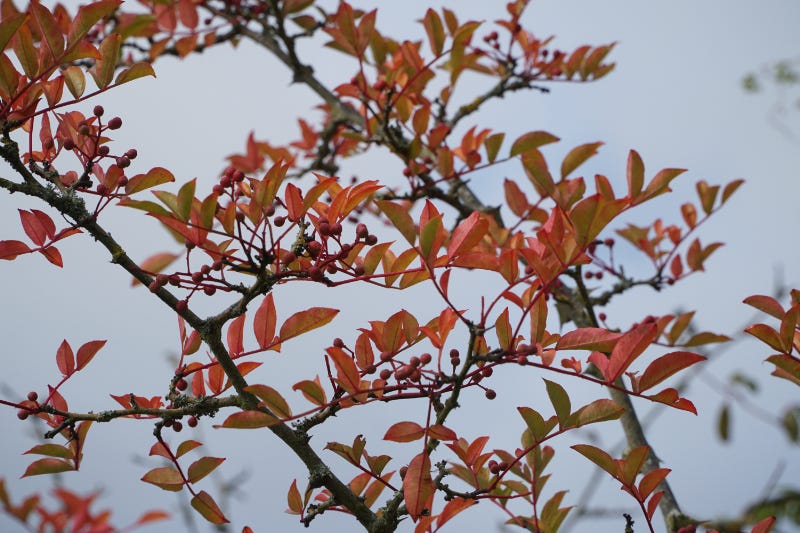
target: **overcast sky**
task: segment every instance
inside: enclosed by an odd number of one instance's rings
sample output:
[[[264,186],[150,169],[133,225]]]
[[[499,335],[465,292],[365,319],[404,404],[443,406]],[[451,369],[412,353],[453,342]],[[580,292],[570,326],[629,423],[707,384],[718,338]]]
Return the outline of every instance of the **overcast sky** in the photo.
[[[644,221],[656,215],[677,223],[680,203],[696,199],[693,182],[703,179],[715,184],[742,177],[748,180],[725,209],[701,231],[702,242],[727,242],[707,264],[707,272],[659,294],[641,290],[627,295],[607,311],[619,325],[680,309],[696,309],[700,327],[722,333],[734,332],[753,316],[740,302],[746,295],[772,292],[777,272],[788,285],[798,287],[800,196],[800,112],[794,107],[774,116],[775,94],[747,95],[740,86],[744,74],[780,59],[796,57],[800,4],[792,1],[755,2],[727,1],[648,3],[628,1],[540,0],[527,9],[525,26],[541,36],[557,34],[557,47],[568,50],[582,44],[619,43],[611,55],[618,68],[602,81],[584,85],[554,85],[551,95],[512,95],[487,107],[478,123],[515,136],[529,130],[548,130],[563,140],[544,152],[555,163],[574,145],[601,140],[601,154],[582,170],[587,177],[600,172],[622,187],[628,149],[637,149],[644,159],[648,178],[663,167],[688,168],[670,194],[627,220]],[[64,337],[75,346],[92,339],[108,339],[108,344],[87,369],[63,388],[73,410],[112,408],[108,393],[164,394],[170,374],[169,359],[178,349],[176,319],[142,288],[130,289],[128,276],[109,263],[107,254],[83,235],[61,244],[66,268],[58,271],[38,255],[0,264],[0,292],[5,303],[0,327],[5,365],[0,382],[22,398],[29,389],[41,392],[59,379],[54,352]],[[211,188],[228,154],[241,151],[250,129],[258,138],[284,142],[297,135],[296,116],[313,117],[317,102],[305,88],[289,85],[290,73],[261,51],[244,43],[235,51],[226,46],[181,62],[168,59],[155,64],[159,79],[139,80],[98,100],[110,115],[122,115],[125,126],[115,134],[121,148],[137,147],[136,172],[158,165],[172,169],[179,181],[197,177],[200,187]],[[783,435],[739,409],[734,410],[734,443],[720,446],[713,429],[722,398],[699,380],[688,392],[701,414],[667,412],[651,434],[653,446],[673,472],[669,478],[685,511],[704,518],[731,514],[758,497],[778,464],[785,466],[777,485],[800,479],[800,456]],[[294,477],[304,479],[300,464],[267,432],[219,432],[205,422],[197,439],[203,441],[206,455],[227,456],[219,482],[243,474],[245,479],[227,510],[237,532],[247,523],[259,531],[289,531],[301,528],[284,510],[286,490]],[[81,473],[62,476],[63,482],[76,489],[104,491],[97,505],[112,507],[120,525],[133,521],[143,510],[160,506],[178,514],[180,498],[137,480],[159,462],[145,456],[153,440],[149,424],[122,421],[91,430]],[[282,317],[308,304],[341,307],[348,311],[314,337],[286,345],[281,356],[268,355],[264,381],[277,379],[284,392],[319,365],[321,350],[334,336],[354,338],[354,330],[370,319],[383,319],[402,305],[427,317],[431,308],[423,286],[407,293],[352,292],[348,290],[304,292],[291,287],[275,297]],[[514,448],[523,426],[513,406],[536,404],[543,396],[540,375],[508,371],[497,376],[498,402],[491,404],[469,395],[452,423],[470,437],[491,433],[494,447]],[[747,342],[720,353],[705,372],[722,382],[742,370],[764,385],[756,401],[769,410],[797,400],[797,388],[770,378],[766,346]],[[18,455],[37,442],[33,425],[19,424],[12,409],[0,410],[0,472],[15,500],[48,485],[49,479],[18,479],[32,457]],[[377,24],[389,35],[423,38],[421,26],[413,24],[429,5],[457,7],[463,19],[493,20],[502,16],[504,2],[415,2],[381,2]],[[379,440],[391,421],[419,417],[395,405],[342,413],[313,438],[318,450],[334,438],[349,443],[358,432],[371,436],[367,450],[397,451]],[[107,213],[109,228],[136,260],[173,247],[163,230],[138,212]],[[574,488],[564,502],[575,503],[581,487],[573,482],[591,471],[563,440],[558,446],[551,489]],[[24,198],[0,193],[0,239],[23,239],[16,208],[43,207]],[[453,526],[458,531],[498,531],[503,518],[486,501]],[[346,172],[384,181],[396,180],[401,167],[373,156],[354,163]],[[326,49],[314,65],[323,81],[349,79],[353,65]],[[500,180],[517,171],[510,168],[474,180],[474,189],[490,204],[500,202]],[[604,496],[592,505],[631,509],[633,501],[622,497],[615,483],[603,483]],[[621,521],[577,523],[572,531],[620,531]],[[340,517],[325,515],[314,527],[322,531],[348,527]],[[620,248],[620,257],[631,260],[631,269],[644,268],[640,258]],[[595,436],[612,447],[616,427]],[[20,530],[0,516],[0,531]],[[174,531],[183,526],[160,525],[145,531]],[[219,495],[219,488],[206,482],[199,487]],[[643,402],[635,403],[642,413],[650,408]]]

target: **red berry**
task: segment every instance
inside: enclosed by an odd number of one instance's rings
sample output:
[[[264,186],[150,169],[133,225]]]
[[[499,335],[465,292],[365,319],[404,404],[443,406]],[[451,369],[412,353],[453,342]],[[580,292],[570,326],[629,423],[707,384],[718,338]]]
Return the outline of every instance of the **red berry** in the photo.
[[[177,432],[178,432],[182,431],[183,427],[183,424],[179,421],[175,421],[172,426],[174,431]]]
[[[487,389],[485,392],[485,397],[490,400],[491,400],[495,399],[497,395],[495,391],[491,389]]]
[[[104,108],[100,105],[96,105],[93,110],[93,114],[97,117],[101,117],[104,113]]]
[[[605,245],[612,248],[615,242],[613,238],[608,238],[603,241]]]
[[[179,313],[185,312],[188,308],[188,304],[187,300],[183,299],[185,300],[180,300],[176,303],[175,308]]]
[[[318,257],[322,250],[322,245],[318,241],[312,240],[306,244],[306,248],[310,256],[314,258]]]
[[[490,377],[493,373],[493,368],[491,367],[486,366],[481,369],[481,374],[485,377]]]
[[[365,270],[363,266],[362,265],[358,265],[354,267],[354,274],[357,276],[361,276],[365,274]]]
[[[415,367],[407,364],[402,366],[397,370],[395,371],[394,375],[397,380],[403,380],[408,378],[414,373]]]
[[[330,226],[330,233],[333,235],[339,235],[342,233],[342,229],[343,229],[341,224],[337,222],[337,223],[334,224]]]
[[[422,353],[419,358],[421,363],[425,365],[431,362],[432,358],[432,357],[430,353]]]
[[[338,348],[342,348],[344,347],[344,343],[342,339],[340,338],[335,338],[333,341],[333,346],[337,347]]]
[[[389,379],[392,375],[392,371],[389,369],[382,369],[379,375],[380,379],[384,380],[384,381]]]
[[[450,357],[453,358],[459,357],[460,354],[458,350],[456,349],[451,349],[449,353]]]
[[[198,424],[198,419],[194,416],[190,416],[187,421],[187,424],[188,426],[193,428],[197,426]]]
[[[178,390],[183,391],[187,389],[188,387],[188,381],[182,378],[177,381],[175,385]]]
[[[149,291],[154,293],[158,291],[161,287],[156,280],[153,280],[148,286]]]
[[[68,150],[72,150],[76,147],[72,139],[66,139],[63,144],[64,149]]]
[[[131,160],[135,159],[138,155],[138,151],[135,149],[130,149],[125,152],[125,156],[129,158]]]
[[[110,119],[108,123],[108,127],[109,129],[114,130],[119,129],[122,125],[122,119],[119,117],[115,117],[111,119]]]
[[[29,411],[22,409],[21,409],[17,412],[17,416],[19,420],[25,420],[29,417],[30,413]]]
[[[297,259],[296,255],[292,252],[288,252],[283,255],[282,259],[282,263],[286,265],[288,265],[295,261]]]
[[[407,473],[408,469],[408,467],[406,466],[402,466],[399,471],[399,472],[401,479],[403,479]]]
[[[391,360],[393,356],[392,352],[386,351],[384,351],[380,353],[379,357],[381,361],[385,362]]]
[[[356,230],[356,234],[358,238],[365,238],[370,234],[366,225],[360,222],[357,226]]]
[[[27,395],[28,400],[35,402],[38,400],[38,396],[37,392],[33,391],[30,391]]]
[[[378,240],[377,236],[371,234],[366,237],[365,242],[367,245],[372,246],[376,244],[377,244]]]
[[[104,145],[105,146],[100,146],[98,149],[98,154],[103,157],[108,155],[110,151],[109,147]]]
[[[598,314],[598,318],[602,321],[605,321],[607,317],[606,313],[602,312]]]
[[[414,356],[409,359],[409,364],[415,368],[419,366],[421,361],[419,357],[415,356]]]
[[[309,278],[315,281],[321,281],[324,279],[324,275],[321,269],[317,266],[312,266],[308,271]]]
[[[202,272],[198,271],[193,273],[192,272],[191,279],[196,283],[198,283],[203,280],[204,277]]]
[[[102,196],[103,196],[109,193],[108,189],[105,184],[100,183],[97,187],[97,193]]]
[[[286,217],[284,216],[278,216],[273,219],[273,224],[277,227],[282,227],[286,221]]]
[[[216,291],[216,287],[212,286],[207,286],[203,288],[205,295],[212,296]]]

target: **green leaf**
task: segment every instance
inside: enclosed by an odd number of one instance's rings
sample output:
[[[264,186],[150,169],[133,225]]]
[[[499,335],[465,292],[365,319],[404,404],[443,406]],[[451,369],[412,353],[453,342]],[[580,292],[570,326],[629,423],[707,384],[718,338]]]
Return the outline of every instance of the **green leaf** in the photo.
[[[484,141],[484,145],[489,163],[494,163],[497,157],[500,148],[503,142],[505,135],[504,133],[499,133],[488,136]]]
[[[70,47],[80,41],[97,22],[103,18],[109,15],[120,6],[122,0],[104,0],[85,5],[80,7],[71,24],[68,36],[68,46]]]
[[[26,454],[35,454],[68,459],[73,458],[73,451],[61,445],[53,444],[44,444],[35,446],[23,453]]]
[[[120,72],[115,79],[115,85],[118,86],[143,77],[149,76],[156,77],[155,72],[150,63],[144,62],[140,62],[134,64]]]
[[[540,442],[548,435],[555,425],[557,421],[556,417],[552,417],[546,422],[541,415],[531,407],[517,407],[518,411],[523,418],[532,436],[536,442]]]
[[[723,404],[721,408],[718,416],[717,427],[717,431],[720,438],[723,442],[728,442],[730,439],[730,410],[728,404]]]
[[[108,87],[112,80],[120,54],[121,40],[120,34],[112,33],[107,36],[102,42],[99,49],[101,55],[101,59],[97,60],[95,66],[89,71],[93,78],[99,89],[104,89]]]
[[[599,422],[619,419],[625,411],[624,408],[612,400],[608,399],[598,399],[582,407],[571,415],[568,425],[570,427],[578,427]]]
[[[0,23],[0,51],[5,50],[6,46],[17,30],[23,23],[26,19],[27,15],[23,13],[16,13],[4,18]]]
[[[597,154],[598,148],[604,144],[601,142],[595,142],[581,145],[572,149],[565,157],[561,166],[561,178],[564,179],[587,160]]]
[[[593,462],[602,469],[615,478],[618,476],[617,465],[614,459],[606,452],[594,446],[585,444],[579,444],[571,446],[571,448],[580,453]]]
[[[409,213],[407,208],[387,200],[375,202],[379,208],[395,227],[412,246],[415,243],[417,234],[414,223]]]
[[[166,183],[175,181],[174,175],[167,169],[160,167],[154,167],[145,174],[140,174],[130,178],[125,188],[127,196],[152,187]]]
[[[544,379],[546,386],[548,396],[552,403],[561,428],[565,429],[568,425],[571,413],[571,405],[569,397],[566,391],[560,384]]]

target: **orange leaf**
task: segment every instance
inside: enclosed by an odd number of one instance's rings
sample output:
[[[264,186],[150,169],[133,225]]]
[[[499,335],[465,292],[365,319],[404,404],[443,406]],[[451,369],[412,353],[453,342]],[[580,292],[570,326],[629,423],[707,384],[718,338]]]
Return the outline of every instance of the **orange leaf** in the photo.
[[[300,391],[306,399],[317,405],[321,406],[327,404],[327,397],[319,381],[319,377],[317,376],[314,381],[308,380],[303,380],[293,385],[291,389]]]
[[[313,307],[302,311],[298,312],[289,317],[282,325],[279,336],[282,342],[320,327],[330,322],[340,311],[336,309],[319,307]]]
[[[227,342],[229,354],[234,357],[244,352],[243,343],[243,331],[246,315],[242,314],[233,320],[228,327],[227,336]]]
[[[180,255],[165,252],[163,253],[158,253],[149,257],[140,263],[139,265],[142,270],[152,274],[156,274],[162,271],[172,263]],[[130,285],[135,285],[140,282],[135,277]]]
[[[326,351],[333,361],[336,368],[337,376],[337,380],[341,387],[350,394],[354,394],[359,390],[360,384],[360,378],[358,369],[352,358],[341,349],[336,347],[329,347]]]
[[[252,410],[234,413],[228,416],[221,426],[213,426],[218,427],[240,429],[253,429],[271,426],[281,422],[274,416],[260,411]]]
[[[149,471],[140,479],[143,481],[155,485],[164,490],[176,492],[180,491],[183,487],[184,481],[179,471],[172,467],[159,467]]]
[[[15,259],[19,255],[30,252],[32,250],[24,242],[13,240],[2,240],[0,243],[0,259],[11,260]]]
[[[167,169],[160,167],[154,167],[145,174],[140,174],[130,178],[125,187],[126,194],[131,195],[146,189],[169,182],[175,181],[174,175]]]
[[[190,465],[188,471],[187,475],[189,483],[195,483],[205,477],[218,467],[221,463],[225,461],[225,458],[219,458],[206,456],[199,459]]]
[[[431,475],[430,469],[431,469],[430,459],[426,453],[422,452],[414,457],[409,464],[405,477],[403,479],[404,498],[407,510],[412,519],[416,521],[425,511],[430,511],[435,488]]]
[[[295,479],[289,489],[287,496],[288,508],[286,512],[288,513],[297,515],[302,514],[303,508],[303,501],[297,486],[297,480]]]
[[[510,157],[525,153],[541,146],[559,141],[559,138],[545,131],[532,131],[524,134],[517,138],[512,145],[510,152]]]
[[[291,410],[288,404],[278,391],[271,387],[261,384],[247,386],[245,390],[257,396],[263,402],[264,406],[270,410],[273,414],[282,419],[290,418],[292,414]]]
[[[29,465],[24,473],[21,477],[25,477],[37,475],[58,473],[75,470],[73,466],[70,462],[55,458],[44,458],[35,461]]]
[[[425,428],[414,422],[406,421],[394,423],[388,430],[382,439],[397,442],[411,442],[422,438],[425,434]]]
[[[782,319],[784,312],[783,308],[779,302],[770,296],[758,295],[753,295],[744,299],[743,303],[747,304],[772,316],[778,319]]]
[[[214,524],[220,524],[229,522],[210,495],[204,491],[200,491],[197,495],[192,498],[191,502],[191,506],[210,522]]]

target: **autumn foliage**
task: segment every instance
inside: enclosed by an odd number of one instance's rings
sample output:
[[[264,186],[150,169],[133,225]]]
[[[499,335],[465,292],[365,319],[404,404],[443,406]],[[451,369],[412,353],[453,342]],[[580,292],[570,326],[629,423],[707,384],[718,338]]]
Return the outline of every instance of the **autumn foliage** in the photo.
[[[75,10],[33,2],[24,9],[7,0],[0,3],[0,116],[3,189],[40,199],[42,209],[19,209],[21,229],[3,228],[0,259],[47,262],[69,269],[58,247],[65,239],[90,238],[158,304],[175,311],[181,350],[173,374],[162,376],[164,396],[110,393],[111,403],[86,412],[73,411],[61,390],[114,340],[64,341],[54,350],[58,381],[41,384],[46,393],[1,400],[22,418],[39,417],[49,428],[24,476],[79,470],[85,441],[102,425],[131,417],[155,437],[148,453],[167,461],[143,472],[141,480],[169,492],[188,491],[193,509],[215,525],[229,521],[214,495],[195,485],[225,463],[225,457],[187,455],[202,443],[175,433],[201,424],[222,431],[269,431],[308,468],[294,479],[267,480],[286,488],[287,510],[306,526],[330,509],[347,513],[368,532],[388,532],[411,520],[415,532],[436,531],[483,499],[493,503],[508,523],[533,531],[554,533],[573,508],[565,487],[550,486],[548,466],[564,434],[591,424],[622,422],[628,446],[622,457],[586,443],[571,448],[614,478],[640,509],[639,523],[654,529],[659,508],[669,532],[717,527],[683,513],[668,483],[670,468],[660,466],[643,433],[630,398],[696,414],[695,405],[668,381],[705,360],[696,348],[729,340],[727,336],[695,329],[692,310],[618,325],[599,309],[637,285],[661,290],[701,272],[722,243],[704,241],[698,229],[726,203],[742,182],[696,184],[697,200],[679,206],[671,223],[657,219],[644,226],[622,225],[617,219],[666,193],[684,169],[646,170],[640,154],[630,150],[625,177],[581,176],[579,168],[599,151],[600,141],[579,145],[555,163],[544,155],[557,136],[536,129],[513,139],[475,122],[484,103],[516,91],[545,92],[557,82],[589,83],[610,74],[613,43],[564,51],[520,25],[525,0],[508,3],[492,24],[460,20],[457,11],[429,9],[420,15],[421,39],[397,40],[379,30],[379,9],[362,12],[343,2],[328,12],[311,0],[238,0],[98,1]],[[189,58],[207,48],[250,40],[285,63],[292,81],[309,86],[320,99],[320,121],[299,120],[300,138],[283,146],[249,135],[221,172],[179,183],[166,167],[130,172],[145,156],[112,140],[125,121],[97,104],[89,115],[79,111],[97,95],[154,74],[162,56]],[[316,361],[306,377],[282,394],[280,377],[258,371],[271,353],[297,350],[297,338],[333,322],[349,309],[313,305],[291,314],[282,312],[282,288],[294,283],[311,284],[318,292],[352,284],[369,284],[391,293],[424,283],[433,298],[425,315],[398,309],[316,347]],[[549,403],[519,406],[506,416],[519,426],[519,442],[496,442],[450,422],[463,394],[479,391],[488,403],[496,397],[492,375],[509,364],[543,387]],[[771,296],[752,296],[744,302],[779,321],[778,327],[756,323],[745,330],[768,346],[775,375],[800,385],[800,293],[793,291],[787,308]],[[372,454],[362,434],[340,443],[309,440],[318,424],[336,424],[335,414],[372,403],[407,402],[408,419],[387,422],[383,440],[398,444],[396,456]],[[17,504],[3,483],[0,496],[5,511],[33,527],[95,531],[112,530],[110,514],[87,511],[92,499],[61,489],[62,511],[50,513],[36,496]],[[148,232],[158,224],[176,239],[176,247],[136,259],[103,226],[104,213],[118,209],[139,210]],[[322,43],[350,57],[353,70],[333,88],[320,83],[296,45],[305,40]],[[347,159],[377,149],[403,163],[403,176],[338,177]],[[614,248],[628,244],[652,264],[648,276],[631,278],[615,258]],[[479,172],[493,176],[505,199],[503,206],[489,206],[471,188],[470,179]],[[455,99],[454,93],[468,72],[493,79],[490,90]],[[569,382],[596,383],[594,400],[576,405]],[[222,297],[215,315],[198,316],[195,303]],[[508,162],[516,176],[503,179],[491,171]],[[164,512],[145,513],[136,526],[164,519]],[[769,532],[774,516],[754,523],[753,532]],[[489,277],[498,283],[480,291],[471,280]],[[342,463],[358,469],[355,478],[342,477]]]

